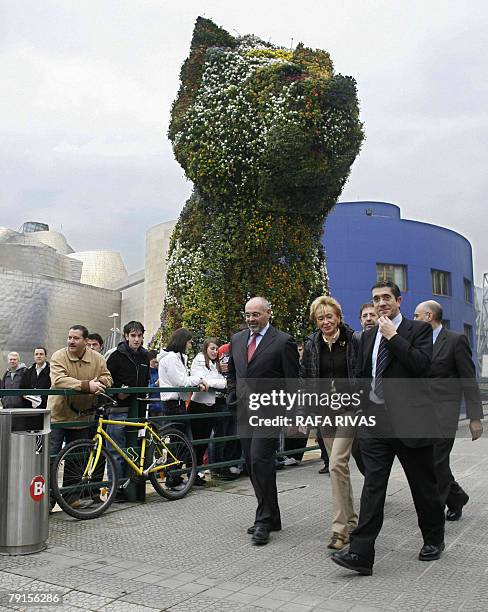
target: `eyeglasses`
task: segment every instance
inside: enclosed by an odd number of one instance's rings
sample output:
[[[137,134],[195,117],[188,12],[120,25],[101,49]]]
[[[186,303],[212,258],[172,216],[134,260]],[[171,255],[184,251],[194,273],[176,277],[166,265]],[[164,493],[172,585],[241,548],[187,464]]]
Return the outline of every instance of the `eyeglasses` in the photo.
[[[246,320],[254,318],[259,318],[263,314],[265,313],[259,313],[256,312],[252,313],[246,313],[245,312],[244,317]]]

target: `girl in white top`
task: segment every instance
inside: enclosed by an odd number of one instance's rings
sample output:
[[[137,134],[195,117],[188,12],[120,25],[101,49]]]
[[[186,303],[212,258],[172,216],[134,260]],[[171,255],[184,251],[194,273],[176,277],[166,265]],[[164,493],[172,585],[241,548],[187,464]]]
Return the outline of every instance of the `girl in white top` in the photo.
[[[218,340],[212,337],[206,338],[203,344],[202,352],[198,353],[192,362],[190,371],[192,376],[197,376],[206,381],[211,388],[225,390],[227,381],[220,369],[220,363],[218,359]],[[216,395],[214,391],[208,391],[206,392],[194,392],[191,399],[194,402],[208,406],[214,406],[216,401]]]
[[[192,341],[192,334],[187,328],[180,328],[173,333],[166,347],[158,356],[158,365],[159,387],[173,387],[200,386],[201,392],[208,391],[208,385],[201,375],[188,375],[187,364],[187,351],[190,349]],[[188,392],[166,392],[162,391],[160,395],[163,405],[163,414],[180,414],[185,411],[185,402],[188,398]]]
[[[220,364],[218,358],[218,339],[211,337],[205,339],[202,350],[194,359],[191,366],[191,375],[205,380],[210,388],[223,390],[226,386],[226,379],[220,371]],[[189,413],[195,415],[214,412],[217,398],[216,391],[207,391],[205,392],[194,392],[189,407]],[[194,440],[209,438],[213,427],[214,418],[198,418],[191,421],[192,436]],[[208,445],[206,444],[199,444],[195,446],[198,466],[202,464],[204,455]],[[203,479],[197,478],[195,485],[204,484]]]

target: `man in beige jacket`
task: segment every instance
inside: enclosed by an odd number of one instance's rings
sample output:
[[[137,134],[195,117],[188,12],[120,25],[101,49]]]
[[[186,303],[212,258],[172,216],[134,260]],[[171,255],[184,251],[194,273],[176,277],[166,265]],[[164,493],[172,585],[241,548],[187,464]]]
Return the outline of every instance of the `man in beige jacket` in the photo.
[[[93,419],[94,395],[104,392],[106,388],[111,386],[113,381],[103,356],[87,346],[88,330],[84,325],[74,325],[69,330],[66,348],[60,349],[53,354],[50,362],[51,366],[50,376],[53,389],[70,389],[78,391],[81,395],[50,395],[48,401],[48,407],[51,411],[51,419],[52,423],[65,422],[85,422]],[[51,433],[50,454],[55,455],[61,450],[63,442],[68,443],[74,440],[91,437],[89,426],[79,424],[80,426],[72,425],[61,428],[53,429]]]

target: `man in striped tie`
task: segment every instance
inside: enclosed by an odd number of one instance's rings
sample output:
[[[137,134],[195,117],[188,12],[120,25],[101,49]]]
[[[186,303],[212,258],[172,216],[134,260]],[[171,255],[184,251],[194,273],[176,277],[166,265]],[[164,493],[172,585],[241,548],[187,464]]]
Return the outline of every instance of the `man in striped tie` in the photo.
[[[436,417],[431,408],[426,378],[432,355],[432,328],[422,321],[411,321],[402,316],[400,309],[402,298],[398,286],[389,280],[373,285],[372,299],[378,318],[377,326],[363,333],[358,350],[357,374],[363,381],[363,409],[366,415],[375,416],[377,425],[369,430],[364,427],[359,434],[360,449],[365,468],[365,480],[362,493],[358,527],[351,533],[349,550],[333,553],[332,560],[339,565],[364,575],[372,575],[375,553],[375,541],[382,527],[385,497],[391,469],[395,456],[399,459],[407,478],[414,502],[424,543],[419,554],[419,560],[428,561],[438,559],[444,548],[444,513],[439,494],[434,467],[434,441],[439,432]]]
[[[237,403],[237,391],[239,383],[254,379],[299,379],[299,355],[297,345],[290,335],[274,328],[270,323],[272,312],[270,303],[264,297],[254,297],[245,304],[245,320],[248,328],[233,335],[231,339],[228,367],[228,403],[231,410]],[[252,536],[253,545],[264,545],[268,543],[270,531],[281,531],[281,519],[278,501],[274,455],[278,447],[279,429],[251,427],[244,407],[239,405],[239,433],[246,464],[258,503],[254,523],[246,532]]]

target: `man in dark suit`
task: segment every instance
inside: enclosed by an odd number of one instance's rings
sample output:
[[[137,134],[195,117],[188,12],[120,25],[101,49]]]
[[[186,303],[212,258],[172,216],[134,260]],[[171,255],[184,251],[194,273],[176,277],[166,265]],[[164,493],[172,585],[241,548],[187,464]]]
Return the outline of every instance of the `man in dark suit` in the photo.
[[[435,445],[434,457],[440,495],[443,506],[447,505],[446,520],[452,521],[459,520],[462,515],[462,509],[469,499],[468,495],[455,480],[450,468],[450,455],[454,442],[458,424],[461,401],[464,397],[466,413],[470,421],[469,426],[473,442],[483,434],[482,422],[483,412],[479,389],[476,379],[476,370],[472,358],[471,348],[465,335],[448,330],[442,326],[443,310],[438,302],[431,300],[419,304],[415,310],[414,319],[429,323],[433,330],[433,354],[428,376],[433,379],[431,383],[432,397],[440,418],[442,437]]]
[[[45,347],[38,346],[34,350],[34,364],[24,372],[20,388],[27,389],[49,389],[51,386],[50,371],[50,365],[47,359],[47,352]],[[47,406],[48,396],[46,395],[41,396],[41,402],[38,408],[45,409]],[[32,407],[30,403],[27,403],[28,407]]]
[[[421,377],[425,377],[429,367],[432,353],[432,329],[426,323],[405,319],[400,312],[401,296],[398,286],[391,281],[376,283],[372,289],[372,300],[379,318],[376,327],[364,332],[360,341],[358,359],[358,376],[362,379],[363,407],[365,414],[376,417],[376,428],[359,428],[360,448],[365,468],[365,479],[362,494],[358,525],[350,537],[350,548],[333,554],[332,559],[335,563],[364,575],[372,575],[375,551],[374,545],[383,523],[384,505],[390,471],[396,455],[405,472],[413,498],[424,543],[419,555],[420,560],[427,561],[438,559],[444,547],[444,515],[434,470],[433,439],[438,432],[429,402],[427,385],[422,383]],[[429,438],[418,438],[420,431],[428,432]]]
[[[233,335],[230,344],[230,355],[228,365],[228,402],[231,407],[237,405],[239,398],[239,383],[245,383],[246,379],[297,379],[299,375],[299,356],[297,346],[291,336],[274,328],[269,322],[272,315],[271,307],[267,300],[261,297],[254,297],[245,304],[245,317],[248,328]],[[239,405],[239,433],[247,467],[258,503],[254,525],[247,530],[252,535],[254,544],[261,545],[268,543],[270,531],[281,531],[281,520],[277,493],[274,454],[278,447],[279,429],[260,430],[256,427],[251,427],[243,405]]]

